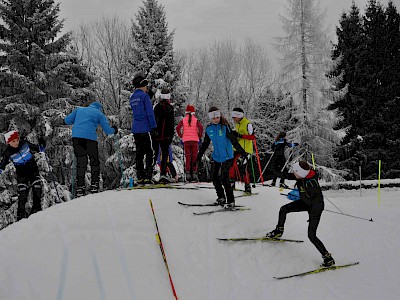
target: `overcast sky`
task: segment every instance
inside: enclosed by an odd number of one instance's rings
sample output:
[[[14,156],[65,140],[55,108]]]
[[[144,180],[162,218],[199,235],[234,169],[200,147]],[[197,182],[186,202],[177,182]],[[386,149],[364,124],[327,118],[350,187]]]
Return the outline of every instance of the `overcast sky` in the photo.
[[[232,38],[240,42],[246,37],[251,37],[260,44],[266,47],[272,57],[277,56],[271,45],[274,41],[273,37],[283,36],[282,25],[278,16],[284,12],[285,0],[158,0],[160,4],[164,5],[169,29],[171,31],[175,29],[174,44],[175,50],[202,46],[218,39]],[[60,10],[60,16],[66,19],[63,30],[72,30],[81,23],[85,24],[105,16],[117,15],[128,21],[135,18],[138,7],[142,6],[143,0],[55,0],[61,3]],[[320,0],[321,10],[327,9],[327,15],[326,26],[330,26],[330,30],[333,40],[336,26],[343,11],[348,11],[351,6],[352,0]],[[360,8],[362,15],[369,0],[355,0],[356,5]],[[395,5],[400,12],[400,0],[394,0]],[[388,0],[379,1],[386,7]]]

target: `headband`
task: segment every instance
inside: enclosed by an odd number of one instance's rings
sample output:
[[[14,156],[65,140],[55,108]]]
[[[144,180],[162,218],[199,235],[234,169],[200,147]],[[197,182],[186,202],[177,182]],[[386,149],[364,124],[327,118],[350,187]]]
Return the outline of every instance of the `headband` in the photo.
[[[217,118],[221,116],[221,114],[219,110],[215,111],[213,111],[208,113],[208,115],[210,119]]]
[[[244,113],[242,112],[236,111],[232,111],[231,116],[233,118],[237,117],[238,118],[242,118],[244,117]]]
[[[160,97],[162,99],[171,99],[171,94],[169,93],[167,94],[161,94]]]

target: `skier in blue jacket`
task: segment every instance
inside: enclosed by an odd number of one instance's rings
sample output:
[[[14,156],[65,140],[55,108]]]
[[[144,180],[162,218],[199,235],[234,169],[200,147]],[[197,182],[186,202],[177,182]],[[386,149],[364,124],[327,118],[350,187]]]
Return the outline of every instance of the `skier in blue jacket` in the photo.
[[[25,210],[25,206],[28,199],[29,190],[32,189],[33,203],[30,213],[31,214],[35,213],[41,210],[41,201],[42,189],[41,180],[38,167],[34,158],[33,154],[39,152],[44,152],[45,146],[46,144],[44,138],[39,138],[39,145],[34,145],[23,138],[21,139],[18,132],[14,130],[4,133],[5,140],[8,146],[2,155],[0,162],[0,174],[11,161],[14,164],[16,171],[18,186],[18,194],[17,221],[27,217],[27,214]]]
[[[91,186],[90,191],[94,193],[98,192],[99,185],[100,167],[98,150],[97,135],[96,130],[100,124],[107,135],[115,134],[119,131],[116,126],[111,127],[105,115],[102,111],[102,105],[98,102],[93,102],[87,107],[77,107],[72,113],[65,117],[65,123],[68,125],[73,125],[72,132],[72,139],[74,151],[77,162],[77,184],[76,197],[83,196],[85,192],[85,174],[89,156],[91,169]]]
[[[208,114],[211,122],[206,128],[205,133],[205,137],[196,159],[197,164],[212,141],[213,146],[211,171],[213,183],[218,197],[216,204],[223,205],[227,209],[232,209],[235,205],[235,201],[232,187],[229,180],[229,171],[232,165],[234,156],[232,144],[238,153],[244,154],[245,150],[239,144],[226,119],[222,115],[217,107],[211,107]]]
[[[152,183],[152,176],[155,159],[155,153],[153,145],[153,140],[157,134],[157,126],[153,109],[149,95],[147,93],[147,89],[148,81],[143,76],[139,75],[133,79],[133,83],[135,90],[130,98],[130,105],[133,113],[132,128],[131,132],[134,134],[136,149],[136,163],[137,181],[139,184]],[[144,163],[143,161],[146,156],[146,167],[144,167]]]

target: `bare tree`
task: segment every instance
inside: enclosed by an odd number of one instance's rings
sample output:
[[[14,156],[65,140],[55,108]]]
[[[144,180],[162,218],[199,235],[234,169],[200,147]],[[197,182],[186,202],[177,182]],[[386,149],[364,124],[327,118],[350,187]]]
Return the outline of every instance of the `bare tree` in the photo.
[[[293,120],[299,124],[290,132],[290,136],[303,143],[308,143],[318,162],[327,165],[333,165],[333,148],[340,139],[340,135],[332,129],[337,119],[334,113],[325,111],[331,100],[326,92],[331,87],[326,75],[329,71],[330,55],[330,45],[328,37],[328,29],[323,26],[323,22],[325,14],[320,12],[319,2],[314,0],[287,0],[286,16],[280,16],[286,36],[277,38],[276,48],[283,54],[281,76],[282,89],[290,96],[297,108],[297,113],[293,115]]]

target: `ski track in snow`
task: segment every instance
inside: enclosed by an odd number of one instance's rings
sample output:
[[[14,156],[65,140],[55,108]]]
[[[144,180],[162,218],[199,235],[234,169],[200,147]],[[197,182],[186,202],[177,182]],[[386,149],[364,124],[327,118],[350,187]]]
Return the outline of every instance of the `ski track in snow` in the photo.
[[[215,191],[211,189],[187,190],[160,189],[155,190],[110,191],[84,197],[51,207],[0,231],[0,299],[24,300],[35,299],[56,300],[95,299],[174,299],[162,256],[155,238],[156,231],[148,200],[152,199],[173,282],[179,299],[203,300],[314,299],[342,300],[353,299],[397,299],[400,292],[399,277],[400,226],[399,215],[398,188],[382,188],[380,206],[377,200],[377,190],[364,190],[361,198],[359,191],[325,191],[325,209],[339,212],[339,214],[324,211],[318,231],[318,236],[332,254],[338,265],[359,261],[360,265],[303,277],[277,280],[272,276],[282,276],[315,269],[322,261],[319,253],[307,238],[308,213],[294,213],[288,215],[283,238],[302,239],[305,243],[246,242],[223,242],[216,238],[262,236],[275,227],[280,206],[289,201],[279,194],[279,188],[257,187],[258,195],[238,198],[236,203],[252,208],[248,211],[192,216],[194,211],[207,211],[209,207],[184,207],[176,202],[208,203],[216,199]]]

